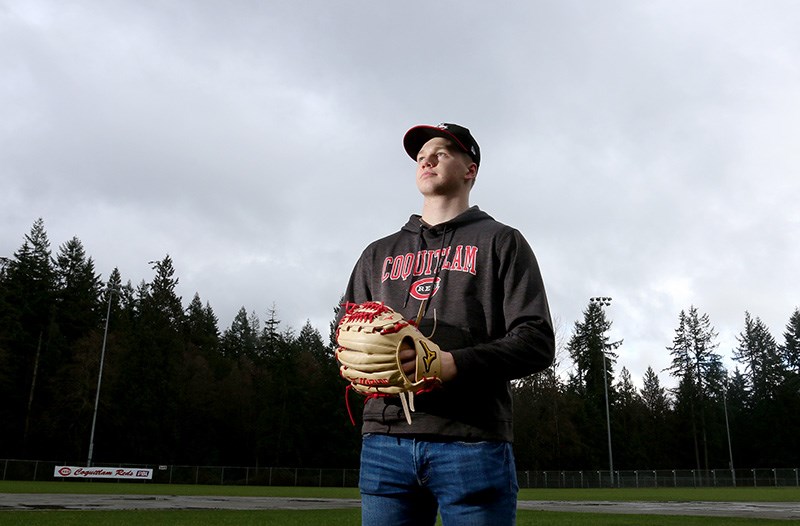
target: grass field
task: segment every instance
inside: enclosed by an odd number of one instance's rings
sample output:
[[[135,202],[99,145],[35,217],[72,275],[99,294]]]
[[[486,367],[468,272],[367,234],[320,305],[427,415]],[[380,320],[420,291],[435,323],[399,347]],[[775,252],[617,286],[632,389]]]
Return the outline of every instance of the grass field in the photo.
[[[225,496],[252,496],[302,498],[359,498],[357,488],[313,487],[224,486],[220,485],[179,485],[132,483],[65,481],[41,482],[17,481],[0,481],[0,493],[66,493],[89,494],[170,495]],[[800,502],[800,488],[796,487],[740,487],[736,488],[642,488],[610,489],[522,489],[519,494],[519,500],[588,501],[701,501],[724,502]]]
[[[263,525],[286,526],[356,526],[360,524],[360,510],[256,511],[189,510],[185,511],[12,511],[0,512],[0,525],[7,526],[138,526],[147,525],[170,526],[250,526]],[[798,524],[798,521],[674,516],[599,514],[576,513],[519,511],[517,526],[745,526],[784,526],[790,524]]]
[[[0,511],[0,525],[53,526],[137,526],[142,524],[172,526],[238,526],[261,525],[291,526],[306,525],[355,526],[360,523],[360,510],[356,509],[287,511],[283,510],[248,511],[211,510],[35,511]],[[0,493],[54,493],[164,495],[300,497],[313,498],[359,498],[356,488],[316,488],[237,486],[214,486],[70,482],[5,482],[0,482]],[[571,489],[521,490],[520,500],[613,501],[800,502],[800,488],[653,488],[647,489]],[[674,516],[597,514],[590,513],[546,512],[519,510],[518,526],[669,526],[775,526],[800,524],[800,521]]]

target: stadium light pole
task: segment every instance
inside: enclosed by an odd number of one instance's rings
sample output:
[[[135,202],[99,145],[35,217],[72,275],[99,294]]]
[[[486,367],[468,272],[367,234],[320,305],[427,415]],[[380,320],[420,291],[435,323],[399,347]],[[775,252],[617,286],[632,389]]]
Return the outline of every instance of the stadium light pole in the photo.
[[[729,423],[728,417],[727,402],[727,383],[724,384],[722,392],[724,412],[728,446],[729,456],[729,467],[731,472],[732,478],[732,483],[735,488],[736,486],[736,478],[733,460],[731,439]]]
[[[93,458],[94,442],[97,415],[98,411],[100,391],[101,387],[107,338],[113,293],[119,291],[109,286],[107,290],[109,295],[103,340],[102,345],[99,369],[95,400],[89,445],[87,467],[91,467]]]
[[[612,447],[610,420],[610,414],[608,388],[606,354],[605,349],[601,349],[603,356],[604,385],[606,412],[607,428],[608,450],[611,486],[614,487],[614,473]],[[597,304],[601,309],[604,307],[610,306],[612,298],[610,297],[596,297],[590,298],[590,302]]]

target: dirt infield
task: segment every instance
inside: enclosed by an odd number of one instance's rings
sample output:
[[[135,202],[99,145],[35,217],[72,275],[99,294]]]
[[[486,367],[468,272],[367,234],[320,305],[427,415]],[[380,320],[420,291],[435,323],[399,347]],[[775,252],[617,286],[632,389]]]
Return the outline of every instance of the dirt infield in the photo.
[[[189,510],[212,509],[235,510],[262,510],[281,509],[285,510],[358,508],[361,504],[358,499],[287,498],[271,497],[237,497],[150,495],[38,494],[0,494],[0,510],[112,510],[127,509],[154,510],[177,509]],[[598,513],[629,514],[680,515],[759,518],[792,520],[800,520],[800,503],[688,502],[627,502],[593,501],[568,502],[564,501],[519,501],[518,508],[523,510],[559,511]]]

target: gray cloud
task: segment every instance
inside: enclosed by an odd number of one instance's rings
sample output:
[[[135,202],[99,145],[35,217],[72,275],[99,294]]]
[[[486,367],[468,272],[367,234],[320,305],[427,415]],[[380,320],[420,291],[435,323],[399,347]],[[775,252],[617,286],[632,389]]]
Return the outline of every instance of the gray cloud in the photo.
[[[367,242],[396,230],[421,203],[412,182],[412,165],[400,146],[403,131],[415,123],[460,122],[472,128],[485,155],[473,201],[498,219],[518,227],[536,248],[555,314],[567,334],[592,295],[613,295],[614,336],[626,339],[619,358],[638,381],[647,366],[663,369],[679,311],[693,304],[712,318],[726,356],[743,326],[744,310],[762,318],[779,340],[792,309],[799,305],[794,269],[800,268],[800,192],[798,36],[800,7],[787,0],[761,5],[715,1],[689,2],[409,2],[380,5],[364,1],[236,2],[69,2],[18,0],[0,6],[0,170],[2,174],[0,255],[13,253],[36,218],[42,216],[54,246],[78,235],[104,277],[116,266],[134,283],[152,277],[147,261],[172,255],[185,302],[197,292],[214,307],[224,328],[242,305],[262,316],[275,303],[280,320],[297,328],[309,318],[323,333],[356,258]]]

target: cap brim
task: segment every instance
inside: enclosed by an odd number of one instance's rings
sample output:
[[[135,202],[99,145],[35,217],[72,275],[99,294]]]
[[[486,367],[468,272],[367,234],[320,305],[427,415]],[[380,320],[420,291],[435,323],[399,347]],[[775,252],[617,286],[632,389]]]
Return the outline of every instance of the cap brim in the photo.
[[[404,147],[409,156],[416,162],[418,154],[424,144],[433,138],[442,137],[450,140],[461,148],[465,153],[469,153],[468,149],[461,142],[456,136],[446,130],[434,126],[424,125],[420,125],[412,128],[407,131],[403,140]]]

